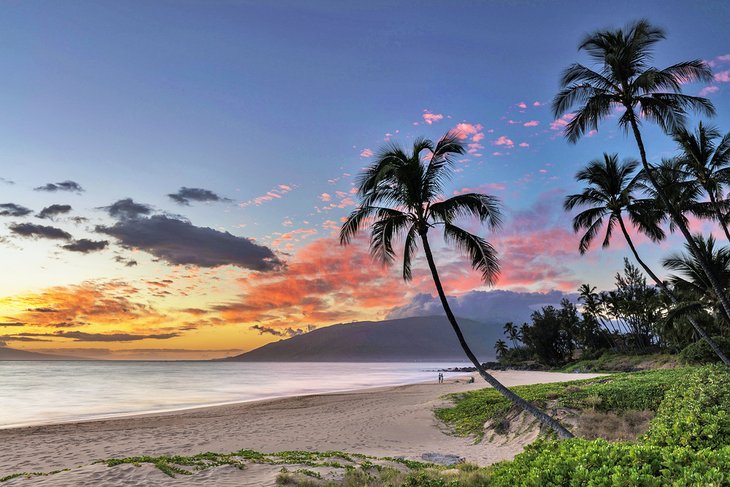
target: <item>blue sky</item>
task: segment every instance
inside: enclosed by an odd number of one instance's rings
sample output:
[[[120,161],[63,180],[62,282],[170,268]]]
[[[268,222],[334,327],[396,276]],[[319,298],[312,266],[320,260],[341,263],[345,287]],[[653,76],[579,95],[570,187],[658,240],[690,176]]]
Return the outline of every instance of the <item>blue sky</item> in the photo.
[[[51,204],[70,204],[74,215],[89,219],[81,223],[61,218],[52,223],[72,233],[74,238],[100,239],[96,226],[115,224],[104,208],[125,197],[150,206],[152,213],[183,216],[193,227],[206,227],[250,239],[274,252],[282,262],[299,262],[316,244],[335,255],[338,249],[331,232],[354,206],[351,190],[354,176],[369,160],[367,154],[390,140],[408,144],[418,134],[436,138],[461,123],[470,130],[467,142],[480,145],[459,165],[449,192],[476,187],[501,197],[509,216],[501,245],[534,239],[533,254],[520,256],[508,270],[527,276],[537,268],[551,271],[515,280],[506,274],[500,288],[535,291],[563,288],[587,280],[606,288],[627,250],[623,247],[583,257],[566,249],[546,240],[565,238],[570,218],[559,209],[563,196],[578,189],[571,177],[581,165],[607,151],[636,157],[635,145],[609,119],[595,135],[570,146],[561,136],[550,109],[561,70],[572,62],[587,60],[576,48],[583,35],[600,28],[620,26],[644,16],[667,30],[668,38],[656,49],[656,66],[697,58],[712,62],[718,78],[708,95],[719,111],[713,122],[724,132],[730,130],[730,75],[720,74],[730,69],[730,10],[724,2],[559,2],[537,1],[491,2],[284,2],[209,1],[101,2],[8,1],[0,5],[0,66],[0,159],[4,178],[15,183],[0,185],[7,201],[38,211]],[[165,296],[144,295],[143,302],[172,316],[192,301],[202,309],[246,300],[251,269],[235,265],[210,268],[170,261],[113,239],[101,252],[77,253],[60,250],[56,241],[17,238],[3,225],[0,232],[6,238],[0,261],[13,277],[0,285],[0,292],[11,300],[24,295],[44,296],[44,290],[116,281],[150,290],[141,283],[175,275],[175,289]],[[207,189],[231,201],[178,205],[167,196],[182,187]],[[650,159],[672,154],[672,143],[654,128],[645,127]],[[342,318],[384,316],[393,302],[375,309],[356,302]],[[86,190],[80,193],[33,191],[48,182],[76,181]],[[644,243],[639,248],[653,262],[679,244],[674,239],[661,249]],[[456,291],[465,292],[479,284],[467,275]],[[262,323],[277,327],[296,321],[290,316]],[[460,261],[445,249],[440,256],[447,266]],[[328,319],[308,319],[305,314],[298,323],[328,324]],[[237,317],[236,329],[246,329],[250,318]],[[706,85],[688,85],[687,93],[698,94]],[[402,296],[429,289],[426,281]],[[110,333],[123,328],[119,323],[103,329]],[[508,247],[497,250],[515,260]],[[32,216],[3,222],[35,221]],[[190,283],[192,271],[204,276]]]

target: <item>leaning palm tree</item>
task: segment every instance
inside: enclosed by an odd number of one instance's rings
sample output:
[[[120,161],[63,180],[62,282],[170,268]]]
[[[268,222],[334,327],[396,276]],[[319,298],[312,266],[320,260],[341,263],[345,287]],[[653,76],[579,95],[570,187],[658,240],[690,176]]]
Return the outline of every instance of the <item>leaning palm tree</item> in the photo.
[[[730,233],[728,229],[726,208],[721,204],[724,192],[722,187],[730,183],[730,132],[722,137],[719,131],[714,127],[708,127],[700,122],[695,132],[691,132],[684,127],[676,129],[672,136],[681,151],[678,159],[684,170],[688,172],[705,191],[713,207],[714,216],[720,224],[727,239],[730,240]],[[714,142],[719,139],[719,143]]]
[[[661,290],[675,303],[679,301],[672,291],[651,269],[640,256],[627,229],[623,216],[625,212],[634,226],[656,243],[666,236],[658,224],[661,219],[661,211],[650,200],[637,198],[636,193],[641,187],[642,173],[635,174],[639,162],[630,160],[619,162],[617,153],[611,155],[604,153],[603,158],[592,161],[583,169],[576,174],[576,180],[588,184],[581,193],[567,196],[563,206],[567,212],[577,207],[588,207],[574,217],[573,226],[575,232],[586,230],[580,241],[579,250],[581,254],[585,253],[596,236],[605,226],[605,234],[602,245],[604,248],[609,246],[614,226],[618,225],[635,259]],[[700,335],[726,364],[730,366],[730,361],[718,346],[695,319],[688,319]]]
[[[561,84],[562,88],[553,101],[553,113],[557,118],[576,108],[573,118],[565,126],[565,135],[572,144],[590,130],[598,129],[598,124],[616,110],[623,111],[618,121],[621,127],[631,130],[636,141],[647,178],[656,189],[662,202],[711,282],[724,309],[730,314],[730,301],[721,287],[708,262],[704,261],[686,224],[682,222],[679,214],[657,185],[648,160],[640,129],[641,118],[655,122],[666,132],[670,133],[684,125],[687,111],[692,110],[708,115],[714,115],[715,109],[709,99],[682,94],[683,83],[712,80],[712,72],[708,65],[700,60],[684,61],[660,70],[649,65],[654,45],[665,37],[664,31],[652,25],[646,20],[640,20],[622,29],[597,31],[587,36],[579,46],[579,50],[584,50],[598,66],[598,71],[577,63],[569,66],[562,75]]]
[[[412,258],[421,243],[442,306],[463,350],[485,381],[515,404],[551,428],[563,439],[573,435],[557,421],[507,388],[485,370],[468,345],[450,307],[438,273],[428,237],[429,230],[436,227],[442,228],[445,242],[453,244],[470,258],[472,267],[479,272],[485,284],[493,284],[498,276],[499,266],[495,248],[483,238],[467,231],[455,224],[459,217],[473,217],[491,229],[497,228],[501,222],[500,202],[495,197],[477,193],[465,193],[442,200],[444,185],[451,175],[455,157],[465,153],[465,148],[455,133],[449,132],[436,143],[423,138],[415,139],[411,154],[395,144],[388,144],[378,153],[373,164],[364,170],[358,181],[359,207],[351,213],[341,227],[340,240],[341,245],[348,245],[362,227],[369,223],[371,230],[370,248],[372,256],[386,265],[395,261],[395,239],[404,238],[402,277],[407,281],[412,278]]]

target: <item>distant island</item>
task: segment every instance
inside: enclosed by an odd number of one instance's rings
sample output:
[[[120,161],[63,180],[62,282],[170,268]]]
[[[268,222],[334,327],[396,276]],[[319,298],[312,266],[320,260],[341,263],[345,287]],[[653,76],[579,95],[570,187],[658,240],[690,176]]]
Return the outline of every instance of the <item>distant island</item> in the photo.
[[[378,321],[367,321],[333,325],[268,344],[245,353],[224,359],[230,361],[264,362],[359,362],[450,361],[467,362],[466,358],[448,321],[442,316],[427,316]],[[489,324],[467,319],[460,319],[463,333],[481,361],[495,360],[494,342],[502,336],[501,325],[494,323]]]
[[[0,360],[15,361],[38,361],[43,360],[48,361],[57,360],[55,361],[76,360],[90,360],[86,358],[73,357],[57,355],[26,351],[5,347],[0,347]]]

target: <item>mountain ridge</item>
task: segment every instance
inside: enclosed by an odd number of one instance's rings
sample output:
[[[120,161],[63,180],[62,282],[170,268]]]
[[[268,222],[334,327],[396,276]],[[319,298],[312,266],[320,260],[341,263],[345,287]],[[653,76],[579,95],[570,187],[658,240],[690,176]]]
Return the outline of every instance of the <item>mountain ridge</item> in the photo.
[[[445,316],[426,316],[377,321],[367,321],[337,324],[320,328],[304,334],[269,343],[259,348],[221,360],[251,362],[305,362],[344,362],[453,361],[466,359],[450,324]],[[493,360],[495,355],[493,349],[495,341],[502,337],[501,325],[459,318],[459,322],[467,342],[481,361]]]

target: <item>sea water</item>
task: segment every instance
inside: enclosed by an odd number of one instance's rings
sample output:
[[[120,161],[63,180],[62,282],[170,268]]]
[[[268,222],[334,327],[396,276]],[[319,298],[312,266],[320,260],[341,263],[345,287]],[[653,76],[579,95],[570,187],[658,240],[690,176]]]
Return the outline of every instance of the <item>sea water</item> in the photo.
[[[466,365],[462,363],[251,363],[237,362],[61,361],[0,361],[0,428],[106,418],[143,413],[168,411],[272,398],[342,391],[436,380],[439,369]]]

